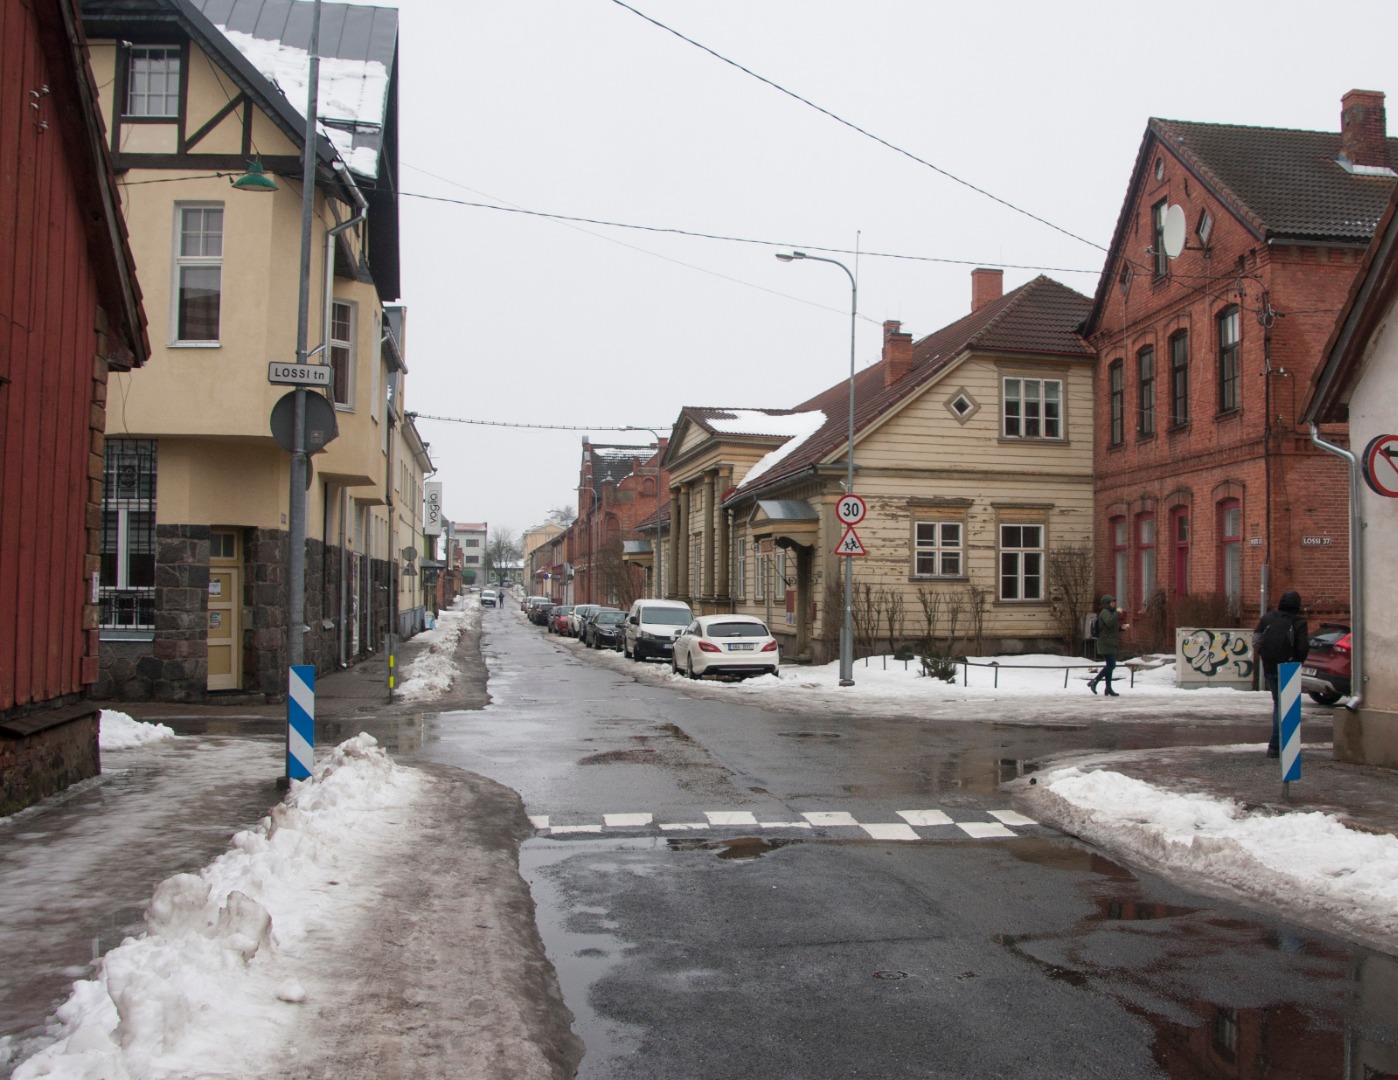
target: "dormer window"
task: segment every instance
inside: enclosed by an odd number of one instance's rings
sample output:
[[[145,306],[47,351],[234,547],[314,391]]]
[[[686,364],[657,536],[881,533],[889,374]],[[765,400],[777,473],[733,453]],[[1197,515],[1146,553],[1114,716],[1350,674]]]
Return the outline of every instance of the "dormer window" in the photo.
[[[180,63],[181,51],[179,47],[134,47],[129,51],[128,58],[126,108],[125,115],[129,117],[174,118],[179,115],[180,87]]]

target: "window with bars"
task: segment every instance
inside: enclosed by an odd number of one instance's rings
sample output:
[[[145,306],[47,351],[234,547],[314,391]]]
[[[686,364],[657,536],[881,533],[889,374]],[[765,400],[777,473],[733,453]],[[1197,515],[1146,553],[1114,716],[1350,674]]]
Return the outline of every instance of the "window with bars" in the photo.
[[[1240,328],[1239,309],[1233,305],[1218,316],[1217,324],[1219,367],[1219,412],[1235,411],[1240,405]]]
[[[1154,348],[1148,346],[1138,351],[1138,433],[1142,436],[1153,436],[1155,429],[1155,365]]]
[[[103,504],[103,523],[99,586],[100,626],[104,629],[136,630],[154,628],[156,539],[155,528],[157,443],[153,440],[107,439],[105,450]]]
[[[1037,524],[1000,524],[1000,580],[999,599],[1010,601],[1036,601],[1044,598],[1044,555],[1043,544],[1044,526]]]
[[[1058,439],[1062,437],[1062,384],[1060,380],[1036,379],[1009,377],[1003,381],[1003,435],[1010,438],[1037,438]]]
[[[125,115],[129,117],[150,118],[173,118],[179,116],[181,51],[179,47],[132,47],[128,53]]]
[[[918,577],[962,577],[962,565],[963,523],[959,521],[919,521],[914,523],[914,559],[913,576]]]
[[[220,334],[221,276],[223,253],[223,204],[181,204],[176,206],[177,222],[175,269],[174,339],[180,343],[218,343]]]
[[[1170,360],[1171,425],[1175,427],[1185,426],[1189,419],[1189,364],[1188,335],[1187,331],[1180,331],[1169,338]]]

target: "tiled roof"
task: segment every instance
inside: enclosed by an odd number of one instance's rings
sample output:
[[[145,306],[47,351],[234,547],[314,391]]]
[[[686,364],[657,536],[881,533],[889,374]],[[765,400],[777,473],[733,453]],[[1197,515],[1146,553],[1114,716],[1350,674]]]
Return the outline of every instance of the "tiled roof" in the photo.
[[[968,350],[1008,354],[1091,358],[1095,353],[1076,331],[1092,308],[1089,298],[1043,275],[913,344],[913,364],[907,375],[887,386],[882,362],[856,372],[854,383],[856,436]],[[752,488],[740,484],[739,493],[764,488],[828,458],[847,443],[849,415],[849,379],[845,379],[798,406],[792,412],[822,411],[827,423],[778,466],[763,474]]]
[[[781,439],[787,437],[777,434],[758,420],[758,416],[781,417],[788,416],[797,410],[783,409],[765,409],[710,407],[691,407],[684,408],[685,414],[695,419],[711,432],[718,433],[719,429],[713,421],[735,420],[741,417],[750,417],[753,422],[750,430],[739,430],[730,425],[722,427],[722,434],[729,436],[750,437],[773,437]]]
[[[600,485],[605,482],[619,482],[632,474],[634,463],[638,461],[644,463],[654,456],[655,450],[653,446],[620,446],[589,444],[588,448],[591,459],[593,484],[600,490]]]
[[[1353,175],[1335,162],[1341,151],[1341,134],[1333,133],[1151,119],[1148,128],[1216,187],[1226,201],[1232,201],[1239,213],[1271,238],[1325,239],[1365,241],[1371,237],[1395,183],[1394,177]],[[1398,167],[1398,139],[1386,139],[1390,167]]]

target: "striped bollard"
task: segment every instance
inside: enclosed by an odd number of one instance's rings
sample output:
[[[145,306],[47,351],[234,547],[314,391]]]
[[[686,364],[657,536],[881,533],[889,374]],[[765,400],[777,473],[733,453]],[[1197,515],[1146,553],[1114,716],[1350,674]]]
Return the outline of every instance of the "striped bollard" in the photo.
[[[315,669],[313,665],[298,665],[289,667],[289,679],[286,774],[289,780],[305,779],[311,776],[314,763],[314,726],[315,704],[314,697]]]
[[[1301,742],[1300,733],[1301,711],[1301,665],[1296,663],[1283,663],[1278,666],[1279,691],[1278,698],[1280,764],[1285,795],[1289,793],[1288,783],[1300,779],[1300,756]]]

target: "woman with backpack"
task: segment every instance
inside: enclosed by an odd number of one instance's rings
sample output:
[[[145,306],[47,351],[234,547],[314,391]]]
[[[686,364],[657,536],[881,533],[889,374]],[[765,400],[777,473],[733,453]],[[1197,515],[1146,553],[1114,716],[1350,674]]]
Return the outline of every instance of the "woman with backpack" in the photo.
[[[1304,661],[1309,651],[1309,634],[1307,622],[1300,616],[1301,599],[1297,591],[1291,590],[1284,593],[1278,603],[1278,608],[1263,615],[1252,635],[1253,656],[1261,663],[1265,685],[1272,697],[1272,732],[1267,751],[1268,758],[1279,757],[1279,675],[1278,668],[1281,663]]]
[[[1105,696],[1120,696],[1112,688],[1112,677],[1120,644],[1120,632],[1131,624],[1121,622],[1116,600],[1110,593],[1102,597],[1102,607],[1095,621],[1095,649],[1097,656],[1105,662],[1103,669],[1089,681],[1088,687],[1095,695],[1098,681],[1105,679]]]

